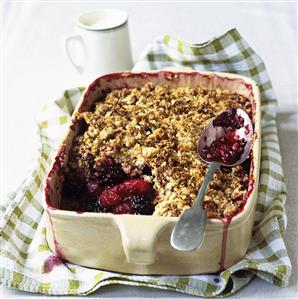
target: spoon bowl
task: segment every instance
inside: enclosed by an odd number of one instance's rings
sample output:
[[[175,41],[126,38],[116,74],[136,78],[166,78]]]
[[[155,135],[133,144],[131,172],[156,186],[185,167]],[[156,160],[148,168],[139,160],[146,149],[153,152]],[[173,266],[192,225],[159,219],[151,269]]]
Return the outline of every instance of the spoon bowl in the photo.
[[[252,146],[253,142],[253,126],[249,117],[245,111],[239,108],[237,109],[230,109],[222,113],[217,117],[210,121],[208,125],[202,133],[197,146],[197,152],[201,160],[207,163],[216,162],[220,163],[221,166],[232,167],[236,166],[244,162],[249,156]],[[226,163],[224,160],[218,161],[211,160],[204,152],[203,149],[211,146],[214,141],[219,140],[228,135],[234,140],[243,140],[245,144],[241,155],[235,162],[231,163]],[[225,114],[226,117],[232,116],[230,112],[229,114],[229,110],[234,110],[237,116],[239,116],[243,119],[243,123],[241,127],[231,132],[225,128],[221,126],[214,125],[214,120]]]
[[[192,207],[184,211],[177,222],[171,234],[171,245],[176,249],[182,251],[192,251],[198,249],[202,245],[204,237],[207,217],[207,213],[203,207],[203,202],[208,185],[214,174],[221,166],[233,167],[242,163],[249,157],[253,142],[253,126],[249,117],[246,112],[241,109],[228,109],[212,120],[202,133],[198,143],[197,150],[199,158],[209,164],[207,173],[198,193],[197,197]]]

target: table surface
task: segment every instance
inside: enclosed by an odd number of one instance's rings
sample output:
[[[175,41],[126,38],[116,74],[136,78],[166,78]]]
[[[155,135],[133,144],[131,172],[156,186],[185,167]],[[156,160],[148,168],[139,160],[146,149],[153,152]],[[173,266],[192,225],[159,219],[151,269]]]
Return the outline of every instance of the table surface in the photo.
[[[201,43],[235,26],[248,42],[264,60],[272,80],[279,103],[278,124],[281,149],[285,175],[289,196],[286,205],[288,217],[288,227],[285,236],[287,248],[293,264],[293,273],[288,288],[277,288],[257,278],[231,298],[298,298],[297,281],[297,180],[298,176],[297,153],[298,144],[297,111],[297,10],[296,3],[212,3],[128,3],[124,2],[112,3],[99,2],[95,3],[11,3],[5,2],[3,8],[3,75],[1,131],[2,141],[2,195],[14,189],[25,177],[36,152],[35,133],[35,117],[45,103],[67,88],[81,85],[81,79],[66,59],[60,37],[74,30],[74,19],[82,12],[98,8],[107,7],[123,9],[129,13],[129,25],[134,61],[139,56],[144,47],[148,45],[152,39],[161,34],[171,34],[192,42]],[[106,286],[89,296],[93,298],[191,298],[182,294],[139,287]],[[2,298],[45,298],[38,294],[33,294],[2,288]]]

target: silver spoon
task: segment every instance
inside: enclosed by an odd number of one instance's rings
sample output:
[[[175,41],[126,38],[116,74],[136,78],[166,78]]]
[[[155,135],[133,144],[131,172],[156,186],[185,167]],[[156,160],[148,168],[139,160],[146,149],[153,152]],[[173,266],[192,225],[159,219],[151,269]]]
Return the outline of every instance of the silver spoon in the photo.
[[[216,170],[223,166],[233,167],[240,164],[246,160],[249,156],[252,146],[253,127],[250,119],[246,112],[241,109],[229,109],[212,120],[203,132],[199,140],[197,150],[200,159],[209,164],[208,170],[204,180],[201,186],[193,206],[182,213],[173,230],[171,236],[171,245],[176,249],[182,251],[192,251],[198,249],[202,244],[204,237],[207,215],[203,207],[203,202],[208,185]],[[231,134],[236,138],[245,142],[241,156],[236,160],[230,159],[219,160],[212,157],[205,151],[209,149],[213,142],[222,138],[231,136]],[[240,128],[232,131],[221,126],[215,126],[214,121],[219,119],[224,113],[232,111],[243,118],[243,126]]]

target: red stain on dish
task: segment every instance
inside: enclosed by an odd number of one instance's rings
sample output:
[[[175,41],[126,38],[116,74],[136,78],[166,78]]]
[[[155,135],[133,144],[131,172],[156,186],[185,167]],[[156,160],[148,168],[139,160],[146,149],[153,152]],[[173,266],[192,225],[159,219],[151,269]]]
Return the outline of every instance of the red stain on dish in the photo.
[[[56,208],[52,206],[51,198],[53,195],[54,191],[51,186],[52,185],[51,181],[54,175],[55,175],[61,178],[63,177],[63,169],[65,166],[64,160],[66,152],[66,148],[64,144],[60,147],[52,167],[50,171],[46,180],[45,191],[45,199],[46,203],[49,208]]]
[[[78,214],[83,214],[85,212],[83,211],[74,211]]]
[[[254,166],[254,162],[252,158],[250,164],[250,168],[249,181],[247,191],[243,199],[242,198],[243,203],[241,207],[236,211],[238,212],[232,215],[233,216],[228,216],[224,218],[220,219],[222,221],[223,225],[223,234],[221,248],[221,255],[219,263],[219,273],[225,270],[225,263],[226,251],[228,234],[228,230],[229,226],[233,219],[235,217],[242,212],[248,199],[253,191],[255,187]]]
[[[54,256],[52,255],[48,257],[44,263],[44,272],[47,273],[51,272],[53,269],[53,268],[62,264],[64,264],[64,260],[57,256]]]
[[[63,260],[66,260],[62,253],[60,246],[56,238],[53,225],[52,219],[49,211],[47,209],[47,213],[51,226],[50,224],[51,229],[54,242],[54,244],[56,256]]]
[[[229,217],[226,217],[222,219],[221,220],[223,224],[223,233],[221,249],[221,257],[219,263],[220,268],[219,270],[221,273],[224,269],[225,271],[225,262],[226,252],[227,242],[228,232],[228,228],[233,218],[233,216]]]

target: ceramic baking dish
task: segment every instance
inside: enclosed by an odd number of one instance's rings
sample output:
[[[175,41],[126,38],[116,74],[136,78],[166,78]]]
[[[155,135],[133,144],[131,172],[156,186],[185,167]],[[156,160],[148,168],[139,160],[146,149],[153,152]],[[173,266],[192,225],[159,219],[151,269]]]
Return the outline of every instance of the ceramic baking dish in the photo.
[[[47,179],[46,189],[47,239],[51,250],[64,259],[77,264],[89,267],[128,273],[143,274],[196,274],[217,272],[229,267],[241,259],[245,254],[250,242],[257,196],[258,176],[260,164],[260,99],[258,87],[255,82],[248,78],[239,75],[224,73],[198,72],[179,72],[162,71],[158,72],[147,72],[136,73],[128,72],[109,74],[96,79],[85,91],[75,111],[87,111],[92,105],[105,91],[117,88],[141,86],[150,81],[155,85],[164,83],[173,87],[182,86],[194,87],[199,86],[209,89],[219,88],[242,94],[250,99],[253,109],[253,119],[256,138],[253,145],[250,172],[250,181],[246,204],[241,212],[231,219],[208,219],[203,244],[200,249],[192,252],[183,252],[175,250],[170,244],[170,233],[178,217],[170,217],[135,215],[116,215],[109,213],[97,213],[68,211],[59,209],[61,186],[63,178],[61,172],[67,162],[69,150],[79,129],[79,124],[73,120],[70,125],[69,130],[58,151],[55,161]]]

